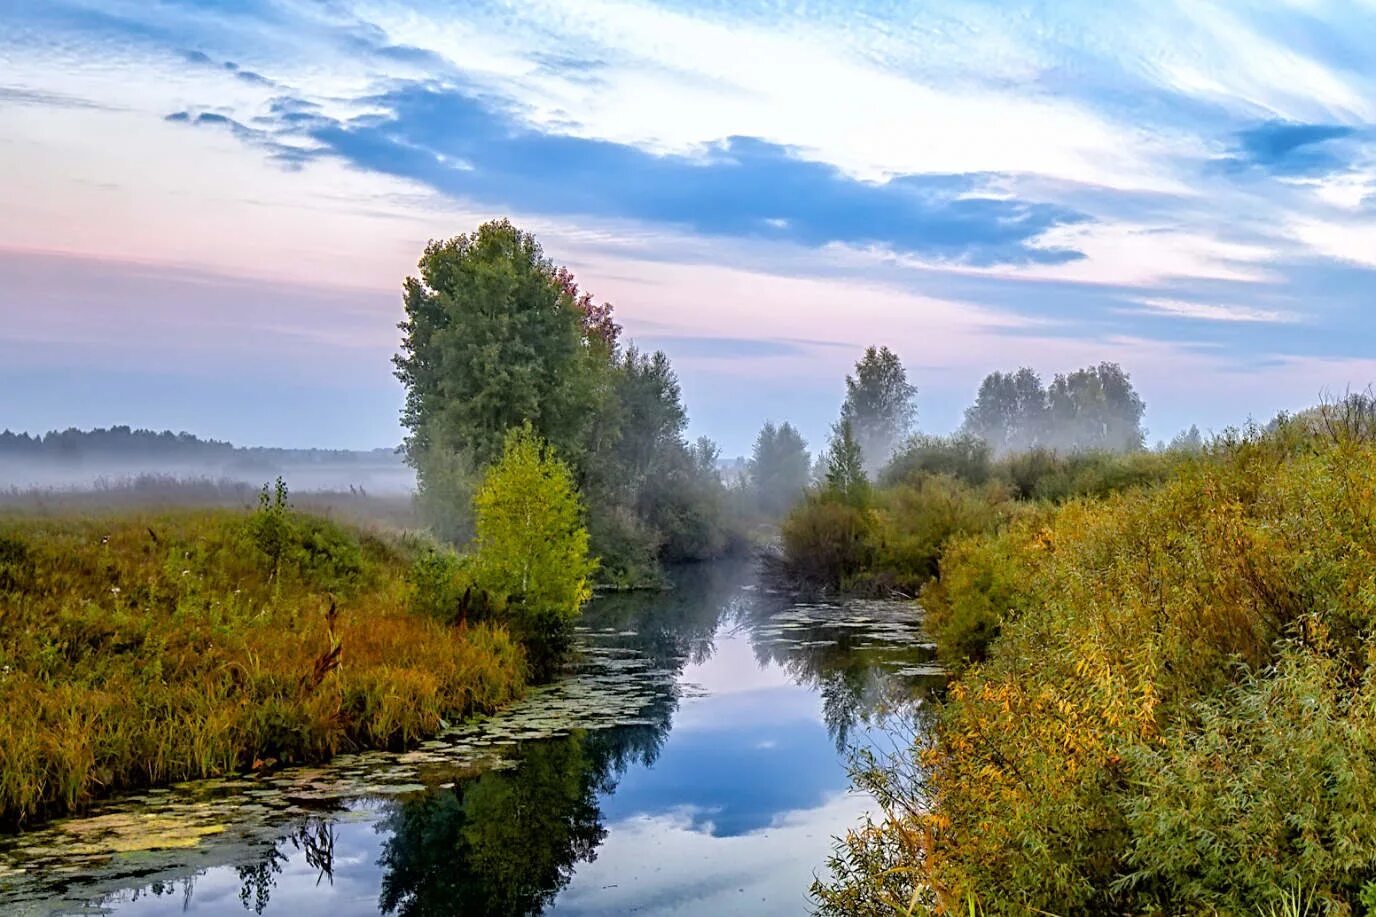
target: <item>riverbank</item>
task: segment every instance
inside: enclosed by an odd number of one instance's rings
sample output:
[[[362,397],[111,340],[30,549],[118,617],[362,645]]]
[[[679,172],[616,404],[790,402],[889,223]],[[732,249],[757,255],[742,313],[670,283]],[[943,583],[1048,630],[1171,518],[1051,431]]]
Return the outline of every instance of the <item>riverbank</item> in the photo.
[[[943,659],[958,669],[932,731],[899,757],[862,771],[859,781],[884,801],[888,816],[848,835],[824,894],[828,913],[885,913],[886,899],[915,903],[915,912],[1049,913],[1371,913],[1376,899],[1376,645],[1376,449],[1368,430],[1315,430],[1293,422],[1220,442],[1158,484],[1032,509],[993,532],[955,537],[942,547],[939,579],[923,593],[929,624]]]
[[[329,759],[342,750],[406,748],[471,713],[492,711],[518,697],[525,687],[525,653],[500,625],[457,626],[408,610],[409,572],[424,543],[414,538],[378,534],[292,511],[282,503],[251,512],[220,510],[137,511],[80,518],[16,515],[0,518],[0,823],[11,828],[82,808],[117,791]]]

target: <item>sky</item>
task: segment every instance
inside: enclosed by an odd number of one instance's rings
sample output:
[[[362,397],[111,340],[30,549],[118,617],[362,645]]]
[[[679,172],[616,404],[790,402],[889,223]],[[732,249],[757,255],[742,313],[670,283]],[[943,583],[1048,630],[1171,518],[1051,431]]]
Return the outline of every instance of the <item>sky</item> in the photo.
[[[672,357],[696,434],[715,437],[726,455],[744,454],[763,420],[792,421],[817,448],[839,407],[846,372],[870,343],[894,348],[919,390],[919,426],[932,433],[954,430],[985,373],[1029,365],[1047,377],[1106,360],[1122,363],[1145,401],[1151,441],[1195,423],[1210,432],[1376,381],[1376,313],[1368,307],[1376,260],[1376,4],[1289,0],[1260,3],[1153,0],[1104,4],[1081,2],[766,2],[254,0],[0,0],[0,427],[31,431],[116,424],[171,428],[250,445],[368,448],[399,443],[401,390],[391,373],[403,283],[429,239],[454,236],[502,215],[528,230],[600,300],[611,300],[627,337]]]

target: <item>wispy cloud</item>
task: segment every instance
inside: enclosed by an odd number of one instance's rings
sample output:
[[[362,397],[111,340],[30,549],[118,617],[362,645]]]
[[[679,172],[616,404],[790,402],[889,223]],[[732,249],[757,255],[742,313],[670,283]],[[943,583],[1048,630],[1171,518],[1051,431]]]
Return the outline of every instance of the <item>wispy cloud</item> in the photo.
[[[1299,316],[1291,312],[1231,304],[1204,303],[1175,299],[1150,298],[1139,300],[1141,308],[1148,312],[1179,318],[1213,322],[1267,323],[1292,323],[1299,320]]]

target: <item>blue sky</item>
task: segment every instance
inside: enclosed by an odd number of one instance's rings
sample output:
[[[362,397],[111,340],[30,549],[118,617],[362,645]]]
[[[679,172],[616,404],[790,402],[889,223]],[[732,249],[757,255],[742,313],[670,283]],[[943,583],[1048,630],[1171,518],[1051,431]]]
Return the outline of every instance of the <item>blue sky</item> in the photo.
[[[889,3],[393,2],[386,0],[95,0],[0,4],[0,369],[0,425],[30,430],[115,423],[181,428],[242,443],[368,447],[397,442],[400,394],[387,361],[396,344],[400,283],[427,242],[505,215],[529,229],[599,297],[612,300],[631,338],[670,353],[681,377],[694,428],[741,454],[764,419],[793,420],[816,445],[840,403],[842,375],[867,343],[894,347],[920,389],[920,423],[933,432],[952,429],[985,372],[1028,364],[1047,375],[1107,359],[1123,363],[1145,399],[1153,439],[1195,422],[1212,430],[1376,380],[1376,320],[1366,302],[1376,267],[1375,8],[1313,0],[1262,3],[1150,2],[1117,4],[982,2]]]

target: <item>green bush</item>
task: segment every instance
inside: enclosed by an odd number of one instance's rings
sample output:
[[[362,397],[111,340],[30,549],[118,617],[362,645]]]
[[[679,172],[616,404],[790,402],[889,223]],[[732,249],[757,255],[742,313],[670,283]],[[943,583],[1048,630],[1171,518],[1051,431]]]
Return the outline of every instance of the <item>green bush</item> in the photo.
[[[990,534],[951,538],[942,553],[939,580],[922,595],[941,657],[958,669],[935,723],[912,751],[913,773],[895,778],[904,805],[886,808],[887,818],[852,835],[839,862],[836,894],[855,896],[866,880],[879,889],[899,870],[912,877],[921,899],[946,912],[974,901],[987,914],[1251,914],[1281,908],[1298,895],[1319,914],[1362,914],[1376,894],[1376,508],[1376,446],[1361,438],[1280,431],[1268,437],[1251,431],[1224,438],[1197,459],[1171,455],[1024,460],[1034,493],[1110,492],[1031,510]]]
[[[1284,654],[1275,668],[1245,676],[1242,682],[1197,705],[1158,745],[1135,748],[1128,767],[1141,789],[1127,801],[1127,825],[1132,837],[1128,871],[1119,883],[1145,898],[1150,892],[1177,912],[1244,912],[1263,902],[1277,903],[1294,890],[1302,889],[1316,909],[1342,914],[1376,883],[1376,675],[1368,668],[1355,686],[1332,658],[1295,645]]]
[[[995,536],[968,535],[952,539],[945,547],[940,564],[940,576],[926,585],[921,594],[921,603],[925,613],[925,630],[936,640],[940,661],[955,673],[971,663],[983,660],[1006,620],[1014,619],[1034,598],[1028,591],[1031,574],[1025,542],[1031,539],[1030,524],[1024,524]]]
[[[407,608],[410,612],[447,623],[457,623],[468,618],[466,612],[473,601],[472,580],[465,569],[462,558],[449,547],[431,547],[421,552],[412,564],[407,580]]]
[[[827,491],[813,492],[783,522],[781,534],[785,560],[792,573],[804,582],[825,588],[841,588],[870,566],[874,553],[875,516],[873,512],[835,497]]]
[[[1077,497],[1100,497],[1131,488],[1156,484],[1168,479],[1178,468],[1195,458],[1195,454],[1186,451],[1117,453],[1107,452],[1081,452],[1061,454],[1044,448],[1006,456],[993,466],[993,476],[1009,485],[1015,498],[1026,500],[1044,500],[1058,503]]]
[[[910,482],[880,491],[875,555],[871,569],[880,579],[893,587],[914,595],[936,572],[944,545],[952,536],[993,531],[1006,519],[1012,510],[1004,489],[996,484],[974,488],[947,475],[927,475]]]
[[[880,484],[889,485],[911,481],[928,474],[948,475],[971,485],[982,485],[990,479],[993,467],[990,446],[982,439],[968,433],[948,437],[921,435],[912,437],[896,452],[880,476]]]

